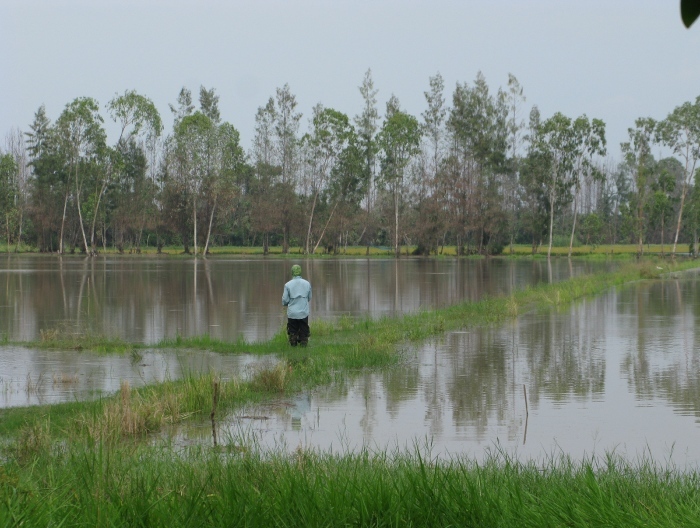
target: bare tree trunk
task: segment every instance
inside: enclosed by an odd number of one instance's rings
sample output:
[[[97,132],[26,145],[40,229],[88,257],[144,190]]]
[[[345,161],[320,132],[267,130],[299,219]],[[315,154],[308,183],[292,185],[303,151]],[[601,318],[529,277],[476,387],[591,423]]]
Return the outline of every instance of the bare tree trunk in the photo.
[[[79,214],[79,220],[82,237],[86,254],[89,255],[90,251],[88,244],[86,235],[84,225],[80,203],[80,196],[78,193],[76,197],[77,199],[77,206]]]
[[[93,254],[96,254],[95,239],[95,229],[98,213],[100,202],[106,188],[106,183],[104,183],[101,188],[95,208],[92,222],[91,231],[91,250]]]
[[[665,253],[664,248],[664,216],[662,211],[661,220],[661,253],[662,257],[666,255],[663,254]]]
[[[23,215],[24,207],[20,208],[19,218],[18,233],[17,243],[15,248],[15,252],[19,252],[19,247],[21,242],[23,225]]]
[[[326,223],[318,240],[312,252],[314,254],[324,236],[326,229],[330,222],[333,216],[335,210],[337,206],[337,202],[336,202],[327,222]]]
[[[195,258],[197,255],[197,218],[196,197],[193,201],[193,242],[194,252]]]
[[[398,193],[398,189],[394,191],[395,219],[395,257],[398,258],[400,257],[399,240],[399,232],[398,234],[399,226],[399,209],[398,205],[399,201]]]
[[[681,228],[682,220],[682,216],[685,199],[687,192],[687,188],[684,181],[684,186],[681,195],[681,199],[680,206],[677,223],[672,252],[672,256],[676,257],[675,256],[679,234]]]
[[[88,244],[86,235],[85,230],[80,203],[80,187],[78,181],[78,173],[76,168],[75,178],[76,186],[76,202],[79,215],[79,223],[83,241],[86,255],[90,255],[90,250]]]
[[[316,204],[318,195],[318,190],[314,196],[314,197],[310,214],[308,227],[306,240],[305,247],[305,253],[308,254],[309,250],[311,231],[314,214]],[[317,243],[316,247],[319,245]],[[325,227],[324,230],[325,232]],[[320,243],[320,238],[319,241]],[[314,251],[315,253],[315,248]]]
[[[574,212],[572,228],[569,249],[568,254],[568,258],[571,259],[572,253],[573,244],[575,233],[577,218],[577,213],[578,189],[574,198]]]
[[[366,224],[362,232],[358,238],[358,246],[361,243],[362,239],[367,228]]]
[[[641,205],[638,206],[637,217],[638,239],[638,254],[639,256],[643,255],[643,214]]]
[[[208,250],[210,239],[212,225],[215,212],[217,204],[217,196],[215,195],[211,214],[210,216],[208,230],[204,249],[202,253],[206,256]]]
[[[67,205],[69,194],[67,190],[64,201],[64,206],[61,227],[59,245],[59,254],[64,254],[64,232],[65,224],[67,209]]]
[[[550,193],[550,216],[549,235],[549,239],[548,254],[547,252],[548,260],[551,256],[551,253],[553,241],[553,228],[554,206],[554,197]]]
[[[283,228],[283,248],[282,250],[283,254],[288,254],[289,250],[288,233],[289,229],[286,218],[285,219],[285,224]]]

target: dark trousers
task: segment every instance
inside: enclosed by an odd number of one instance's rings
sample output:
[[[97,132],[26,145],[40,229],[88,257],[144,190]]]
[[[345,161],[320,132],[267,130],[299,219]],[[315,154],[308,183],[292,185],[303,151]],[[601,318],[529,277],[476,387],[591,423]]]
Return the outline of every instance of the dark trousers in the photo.
[[[300,344],[305,347],[308,343],[308,340],[310,336],[310,329],[308,323],[308,317],[301,319],[293,319],[289,318],[287,322],[287,332],[289,343],[293,346]]]

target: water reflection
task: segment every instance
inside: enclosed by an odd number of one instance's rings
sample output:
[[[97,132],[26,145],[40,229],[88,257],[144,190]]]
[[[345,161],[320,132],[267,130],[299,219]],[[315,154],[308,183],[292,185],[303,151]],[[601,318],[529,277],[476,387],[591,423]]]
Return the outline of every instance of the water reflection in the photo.
[[[121,381],[128,381],[131,387],[138,387],[163,381],[179,379],[186,375],[214,372],[226,381],[235,378],[244,379],[250,372],[250,368],[260,361],[259,357],[244,355],[222,355],[199,351],[144,350],[132,355],[108,355],[84,351],[38,351],[14,346],[1,346],[0,351],[0,407],[10,407],[57,403],[84,400],[112,394],[119,389]]]
[[[263,445],[310,446],[339,451],[367,446],[383,449],[430,441],[434,452],[467,454],[481,458],[487,449],[501,448],[531,459],[562,452],[577,457],[613,450],[632,458],[650,452],[655,459],[671,460],[682,466],[696,466],[700,460],[700,383],[697,330],[700,302],[700,281],[694,275],[683,279],[638,284],[611,291],[597,298],[584,300],[565,310],[542,314],[529,314],[503,326],[451,333],[409,350],[405,366],[380,373],[367,372],[358,377],[275,406],[243,411],[243,415],[265,415],[265,421],[249,421],[235,415],[227,426],[230,433],[244,426],[258,434]],[[197,438],[196,430],[184,434]]]
[[[207,335],[226,340],[235,340],[241,336],[250,341],[267,340],[280,330],[284,317],[281,302],[282,285],[289,279],[290,261],[278,259],[192,259],[116,256],[93,258],[9,254],[0,258],[0,333],[15,341],[38,340],[41,330],[89,331],[152,345],[165,337]],[[312,318],[331,319],[344,315],[375,317],[453,304],[463,300],[474,300],[545,281],[556,281],[606,266],[599,263],[570,263],[563,259],[551,262],[518,260],[402,259],[302,260],[305,277],[313,283]]]

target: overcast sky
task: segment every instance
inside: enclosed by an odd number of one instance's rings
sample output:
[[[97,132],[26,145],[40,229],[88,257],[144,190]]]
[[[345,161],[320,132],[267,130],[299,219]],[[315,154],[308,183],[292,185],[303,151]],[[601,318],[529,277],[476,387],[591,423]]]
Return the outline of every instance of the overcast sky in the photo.
[[[603,119],[607,123],[608,153],[619,160],[619,146],[637,117],[664,118],[673,108],[700,95],[700,22],[686,30],[680,19],[679,0],[588,0],[584,1],[504,0],[400,0],[191,0],[0,0],[0,135],[17,127],[25,131],[42,103],[54,121],[67,103],[80,96],[94,97],[103,107],[114,95],[132,89],[154,100],[169,133],[172,120],[169,108],[184,85],[197,96],[200,85],[217,90],[222,118],[240,130],[244,149],[251,147],[256,110],[286,82],[296,97],[304,131],[313,106],[319,102],[354,117],[361,111],[362,100],[358,88],[367,69],[371,67],[381,114],[387,99],[395,93],[404,110],[419,117],[424,110],[429,78],[439,72],[445,81],[448,104],[456,83],[472,83],[480,70],[491,89],[506,88],[509,72],[517,77],[526,95],[525,120],[532,105],[538,106],[544,119],[559,111],[573,118],[582,114]]]

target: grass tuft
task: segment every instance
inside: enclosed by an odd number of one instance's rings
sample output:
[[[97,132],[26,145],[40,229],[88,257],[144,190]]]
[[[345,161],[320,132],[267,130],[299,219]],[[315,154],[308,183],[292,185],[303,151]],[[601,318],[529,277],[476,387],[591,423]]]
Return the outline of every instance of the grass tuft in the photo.
[[[273,365],[271,364],[260,365],[255,367],[255,371],[252,377],[251,386],[253,390],[270,393],[284,393],[287,387],[289,378],[292,371],[292,366],[286,362],[279,362]]]

